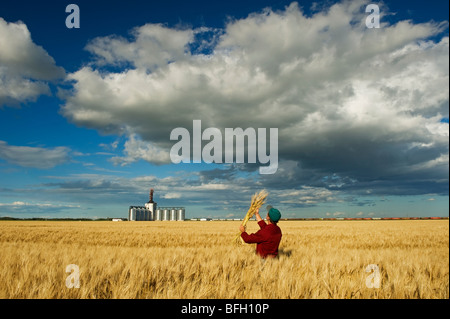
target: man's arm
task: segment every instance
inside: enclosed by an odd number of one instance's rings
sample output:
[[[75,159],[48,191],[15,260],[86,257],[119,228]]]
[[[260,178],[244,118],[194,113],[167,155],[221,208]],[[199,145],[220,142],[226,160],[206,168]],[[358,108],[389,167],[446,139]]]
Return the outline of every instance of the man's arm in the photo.
[[[258,222],[262,220],[263,220],[260,215],[259,212],[259,208],[258,208],[255,214],[256,220]]]
[[[262,223],[259,222],[264,221],[261,217],[259,213],[259,209],[258,208],[255,214],[256,220],[261,229],[265,227],[263,226],[266,226],[266,222]],[[246,231],[246,227],[241,224],[239,228],[239,229],[241,232],[242,233]]]
[[[262,219],[259,213],[259,209],[258,209],[255,214],[256,219],[258,224],[260,228],[261,229],[265,228],[267,226],[266,222]]]
[[[257,232],[253,234],[249,235],[246,231],[245,227],[242,225],[240,225],[241,236],[246,243],[258,243],[263,241],[263,237],[261,236],[260,231]],[[259,213],[259,209],[258,208],[255,214],[255,215],[257,222],[260,227],[260,230],[262,229],[267,225],[261,217]]]
[[[245,243],[260,243],[264,241],[264,238],[261,236],[260,231],[257,232],[253,234],[249,234],[245,231],[241,233],[241,236]]]

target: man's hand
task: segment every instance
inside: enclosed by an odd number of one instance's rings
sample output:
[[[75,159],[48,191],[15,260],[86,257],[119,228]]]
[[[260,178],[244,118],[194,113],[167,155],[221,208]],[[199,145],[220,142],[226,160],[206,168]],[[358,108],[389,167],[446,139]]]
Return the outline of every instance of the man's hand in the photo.
[[[256,211],[255,215],[257,222],[261,221],[262,219],[259,213],[259,207]]]
[[[246,230],[245,226],[241,225],[240,225],[239,229],[241,232],[241,233],[246,231]]]

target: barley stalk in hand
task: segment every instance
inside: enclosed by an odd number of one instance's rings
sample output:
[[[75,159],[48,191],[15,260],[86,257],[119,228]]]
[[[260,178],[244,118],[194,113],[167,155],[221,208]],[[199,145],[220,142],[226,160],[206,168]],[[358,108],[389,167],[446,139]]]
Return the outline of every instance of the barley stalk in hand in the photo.
[[[249,208],[245,217],[244,218],[242,225],[245,227],[249,219],[254,216],[254,215],[261,206],[264,205],[266,199],[268,195],[267,190],[263,190],[258,193],[256,193],[252,196],[250,208]],[[240,235],[240,233],[238,233],[235,239],[236,243],[240,244],[244,242],[243,241]]]

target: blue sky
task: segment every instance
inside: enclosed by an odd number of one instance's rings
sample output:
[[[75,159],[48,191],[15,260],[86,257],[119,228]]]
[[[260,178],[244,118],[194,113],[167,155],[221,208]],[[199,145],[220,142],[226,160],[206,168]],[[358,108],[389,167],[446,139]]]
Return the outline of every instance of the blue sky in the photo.
[[[155,199],[160,206],[186,206],[186,217],[243,217],[254,192],[266,187],[269,194],[269,202],[280,209],[285,217],[343,217],[448,216],[448,100],[448,2],[435,0],[425,4],[421,1],[188,1],[7,1],[0,2],[0,216],[27,217],[126,217],[129,205],[141,205],[147,201],[149,188],[155,188]],[[192,120],[201,119],[203,128],[278,128],[278,171],[273,175],[260,175],[256,164],[172,163],[168,154],[174,142],[169,139],[171,130],[177,127],[192,129]],[[74,2],[80,7],[80,29],[67,29],[65,6]],[[367,29],[365,8],[370,2],[380,6],[380,28]]]

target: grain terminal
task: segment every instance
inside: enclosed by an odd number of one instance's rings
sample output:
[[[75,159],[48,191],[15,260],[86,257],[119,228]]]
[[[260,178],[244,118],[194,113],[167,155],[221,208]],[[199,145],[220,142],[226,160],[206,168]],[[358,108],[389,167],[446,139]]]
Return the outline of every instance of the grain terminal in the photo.
[[[163,207],[157,208],[157,203],[153,201],[153,188],[150,191],[149,201],[143,206],[130,206],[128,213],[128,220],[131,221],[185,221],[185,207]]]

